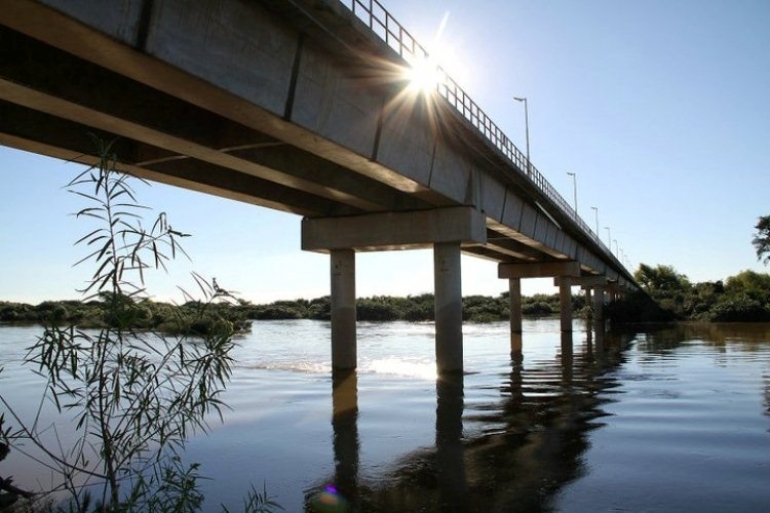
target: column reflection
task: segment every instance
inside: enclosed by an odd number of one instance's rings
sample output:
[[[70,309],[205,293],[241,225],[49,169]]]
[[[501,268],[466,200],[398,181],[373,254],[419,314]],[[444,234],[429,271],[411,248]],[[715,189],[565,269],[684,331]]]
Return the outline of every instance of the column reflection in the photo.
[[[332,375],[333,385],[333,415],[332,419],[333,433],[333,446],[335,462],[335,483],[337,491],[352,505],[356,504],[358,495],[357,490],[359,466],[359,449],[360,445],[357,426],[358,414],[357,371],[353,370],[335,370]]]
[[[464,378],[462,373],[445,373],[440,376],[436,384],[437,398],[436,421],[436,460],[437,478],[439,491],[438,498],[440,511],[452,512],[468,511],[468,490],[464,460],[463,431],[462,417],[464,406]]]

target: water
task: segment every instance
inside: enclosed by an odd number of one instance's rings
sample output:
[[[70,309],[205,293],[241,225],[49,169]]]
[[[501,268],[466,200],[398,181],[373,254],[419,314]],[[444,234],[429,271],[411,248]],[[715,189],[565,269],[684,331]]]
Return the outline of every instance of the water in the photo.
[[[507,324],[465,325],[465,377],[436,382],[432,324],[360,323],[358,372],[331,376],[329,323],[309,321],[255,322],[252,333],[238,340],[237,365],[225,399],[231,406],[222,425],[213,420],[211,434],[193,438],[186,457],[202,463],[207,511],[218,511],[221,502],[236,510],[249,487],[264,487],[288,512],[302,511],[332,483],[358,511],[601,512],[769,511],[770,503],[770,325],[688,325],[605,337],[599,341],[576,322],[571,351],[560,335],[558,320],[525,321],[522,358],[511,358]],[[0,326],[0,357],[5,367],[0,390],[26,414],[34,414],[38,378],[16,365],[41,328]],[[16,451],[0,465],[0,476],[14,475],[16,484],[46,483],[46,475]]]

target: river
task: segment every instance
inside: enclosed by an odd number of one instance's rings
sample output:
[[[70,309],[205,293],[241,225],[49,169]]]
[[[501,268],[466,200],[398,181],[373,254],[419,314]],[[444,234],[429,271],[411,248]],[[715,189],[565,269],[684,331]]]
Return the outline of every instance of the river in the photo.
[[[524,322],[523,355],[511,358],[507,323],[465,325],[465,376],[436,381],[432,323],[359,323],[359,367],[357,372],[332,376],[330,365],[330,324],[316,321],[255,322],[251,333],[239,338],[232,382],[223,399],[230,405],[223,423],[213,418],[210,435],[196,435],[188,444],[186,457],[202,464],[207,511],[218,511],[220,502],[237,511],[248,488],[266,489],[289,512],[302,512],[332,485],[354,511],[593,512],[757,512],[770,510],[770,325],[690,324],[607,335],[598,341],[576,320],[571,349],[559,334],[559,320],[529,320]],[[36,326],[0,326],[1,390],[26,414],[31,414],[39,380],[30,369],[17,365],[41,329]],[[17,486],[45,486],[46,473],[14,451],[0,466],[0,476],[13,475]]]

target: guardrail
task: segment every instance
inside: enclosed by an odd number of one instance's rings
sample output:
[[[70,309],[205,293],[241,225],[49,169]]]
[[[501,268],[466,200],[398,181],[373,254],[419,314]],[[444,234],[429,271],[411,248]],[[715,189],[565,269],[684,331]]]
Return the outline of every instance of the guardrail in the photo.
[[[580,230],[595,242],[611,258],[617,260],[615,256],[596,233],[589,227],[569,204],[531,163],[506,135],[447,73],[439,67],[438,70],[442,79],[437,84],[438,93],[460,114],[490,142],[507,157],[509,161],[534,183],[562,212],[572,219]],[[381,4],[378,0],[340,0],[356,17],[365,24],[390,47],[408,62],[427,58],[429,53]]]

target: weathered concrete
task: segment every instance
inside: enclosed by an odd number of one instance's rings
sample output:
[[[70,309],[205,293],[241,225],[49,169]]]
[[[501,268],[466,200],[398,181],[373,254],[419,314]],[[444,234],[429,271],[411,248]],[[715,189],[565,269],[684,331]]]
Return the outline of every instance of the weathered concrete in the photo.
[[[556,277],[568,276],[576,278],[580,276],[580,266],[578,262],[571,261],[569,262],[544,262],[522,263],[502,263],[498,265],[498,277],[503,279],[522,278],[533,278]]]
[[[513,333],[521,333],[523,321],[522,308],[521,281],[519,278],[511,278],[509,281],[509,298],[510,320],[510,331]]]
[[[356,312],[355,271],[355,252],[349,249],[336,249],[331,252],[331,306],[332,368],[337,369],[353,369],[357,367]]]
[[[302,223],[302,250],[325,251],[338,248],[355,249],[359,251],[390,249],[405,249],[430,247],[434,243],[454,242],[483,244],[486,240],[487,235],[484,215],[471,207],[454,207],[450,208],[408,212],[393,212],[344,217],[324,218],[305,218]]]
[[[455,242],[443,242],[434,245],[434,275],[436,347],[436,357],[437,369],[439,373],[452,372],[461,372],[463,368],[462,298],[461,261],[460,243]]]
[[[420,210],[465,205],[486,216],[491,240],[463,250],[496,261],[574,259],[596,273],[608,256],[571,225],[571,219],[493,145],[440,98],[409,96],[396,69],[406,64],[341,4],[333,0],[259,1],[103,0],[94,4],[61,0],[7,0],[0,11],[0,40],[3,50],[0,76],[0,143],[59,157],[89,161],[89,130],[120,139],[121,168],[143,177],[315,218]],[[607,276],[622,269],[612,260]]]
[[[560,327],[562,332],[572,332],[572,305],[571,282],[572,278],[568,276],[562,276],[559,287],[560,307]]]
[[[604,326],[604,314],[603,310],[605,299],[605,286],[598,285],[593,287],[593,301],[594,323],[595,327]]]
[[[517,278],[511,278],[509,281],[509,312],[510,324],[511,354],[521,353],[522,349],[523,316],[522,307],[521,280]]]

